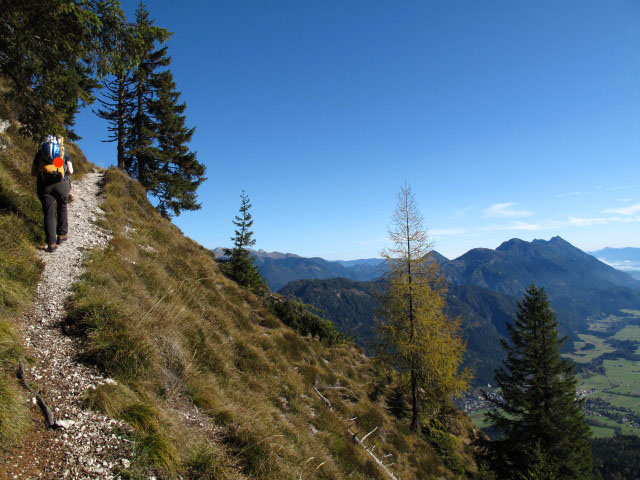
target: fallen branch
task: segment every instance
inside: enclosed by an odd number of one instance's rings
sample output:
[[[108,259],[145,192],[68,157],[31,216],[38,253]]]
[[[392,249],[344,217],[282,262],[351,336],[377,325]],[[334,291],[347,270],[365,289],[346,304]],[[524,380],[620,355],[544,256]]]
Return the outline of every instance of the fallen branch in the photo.
[[[362,443],[364,443],[364,440],[378,429],[377,425],[373,430],[366,434],[361,440]]]
[[[46,423],[48,428],[57,428],[55,421],[54,413],[47,404],[43,397],[32,389],[27,380],[25,371],[23,363],[20,363],[18,370],[18,378],[22,383],[25,388],[35,397],[38,404],[45,418]]]
[[[332,406],[329,400],[320,393],[318,389],[315,386],[313,387],[315,391],[322,399],[329,408],[330,409],[332,409]]]
[[[357,433],[353,433],[350,429],[347,429],[352,436],[356,443],[363,448],[366,452],[383,471],[393,480],[399,480],[383,463],[383,462],[376,457],[371,450],[368,449],[357,436]],[[362,438],[363,440],[377,429],[377,427]]]

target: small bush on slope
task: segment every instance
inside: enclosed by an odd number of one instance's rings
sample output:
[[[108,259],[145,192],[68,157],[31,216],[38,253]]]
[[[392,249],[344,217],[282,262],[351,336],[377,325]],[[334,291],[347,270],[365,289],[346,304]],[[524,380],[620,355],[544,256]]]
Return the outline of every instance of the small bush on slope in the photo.
[[[356,418],[353,429],[361,433],[375,423],[380,429],[366,441],[381,455],[390,454],[399,478],[453,477],[429,444],[408,433],[406,427],[391,418],[380,404],[370,402],[366,393],[371,382],[371,366],[360,350],[347,343],[330,347],[313,338],[298,335],[270,314],[263,306],[261,300],[221,275],[211,252],[182,235],[178,228],[160,217],[149,202],[140,186],[113,168],[106,173],[105,195],[106,227],[115,234],[107,249],[90,254],[87,273],[76,286],[68,322],[84,340],[85,358],[119,381],[117,387],[105,385],[89,395],[89,403],[131,423],[136,429],[140,456],[135,464],[139,472],[152,468],[169,478],[178,474],[192,478],[333,479],[382,479],[386,477],[346,432],[348,418],[362,417],[363,425]],[[188,409],[192,403],[215,422],[217,430],[207,437],[205,429],[187,423],[177,411]],[[313,389],[315,384],[334,406],[331,412]]]

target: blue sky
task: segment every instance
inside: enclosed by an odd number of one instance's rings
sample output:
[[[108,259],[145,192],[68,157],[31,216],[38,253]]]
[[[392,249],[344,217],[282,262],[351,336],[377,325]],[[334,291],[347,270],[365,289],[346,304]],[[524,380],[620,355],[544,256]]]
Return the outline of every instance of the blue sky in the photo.
[[[147,4],[156,23],[175,33],[169,44],[173,74],[187,104],[188,123],[197,129],[191,146],[207,166],[209,180],[198,189],[202,210],[183,214],[174,221],[189,236],[208,247],[228,245],[242,188],[252,199],[256,247],[332,259],[349,259],[377,256],[383,246],[397,191],[405,181],[411,184],[438,251],[452,259],[473,247],[494,248],[512,236],[528,240],[559,235],[585,250],[640,245],[640,2],[634,1],[406,1],[173,1],[155,0]],[[103,166],[115,164],[115,146],[99,142],[106,137],[106,125],[86,109],[76,122],[82,148],[93,162]],[[138,2],[122,2],[131,19]]]

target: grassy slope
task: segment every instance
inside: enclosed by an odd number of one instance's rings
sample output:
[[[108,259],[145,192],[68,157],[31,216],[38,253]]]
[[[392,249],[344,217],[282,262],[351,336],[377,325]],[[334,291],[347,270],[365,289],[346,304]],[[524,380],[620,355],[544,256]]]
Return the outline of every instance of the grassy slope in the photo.
[[[369,402],[367,391],[372,380],[370,363],[358,348],[348,345],[329,347],[312,338],[300,336],[267,312],[259,299],[221,275],[210,252],[182,235],[178,228],[161,218],[148,202],[142,189],[120,172],[112,169],[106,175],[105,227],[113,231],[114,237],[108,249],[91,254],[88,273],[76,287],[69,323],[86,339],[85,358],[119,381],[119,387],[104,386],[88,400],[96,406],[137,426],[140,449],[138,469],[153,464],[168,475],[172,472],[191,473],[192,478],[341,479],[386,478],[362,450],[356,447],[346,430],[348,419],[357,417],[355,429],[362,432],[381,426],[381,432],[371,437],[381,455],[392,453],[395,463],[393,470],[403,479],[453,476],[429,444],[408,434],[406,426],[392,419],[381,404]],[[208,443],[201,432],[182,424],[173,409],[192,402],[222,426],[219,441]],[[313,389],[313,385],[344,388],[323,390],[335,409],[330,412]],[[456,448],[470,469],[474,468],[462,440]],[[466,431],[466,422],[458,421],[459,431]]]
[[[142,478],[137,475],[154,471],[161,477],[236,479],[367,479],[386,478],[361,449],[356,447],[346,430],[348,419],[356,417],[354,430],[362,432],[381,427],[369,440],[379,454],[393,454],[393,470],[400,479],[454,477],[432,445],[407,433],[407,427],[388,415],[382,403],[371,403],[367,395],[372,379],[370,362],[352,345],[330,347],[292,331],[264,309],[260,300],[220,275],[211,253],[181,234],[178,228],[160,217],[147,200],[143,190],[119,171],[111,170],[106,173],[104,226],[115,234],[107,250],[91,252],[86,275],[76,284],[68,319],[70,330],[84,339],[84,361],[90,362],[117,380],[117,385],[105,385],[87,395],[87,403],[133,425],[138,456],[130,471],[122,472],[122,478]],[[29,172],[34,145],[11,134],[0,136],[0,141],[8,147],[0,152],[0,411],[0,446],[16,442],[29,424],[24,395],[12,376],[18,359],[24,354],[12,324],[30,304],[41,269],[35,246],[42,241],[41,212]],[[451,429],[461,435],[452,442],[460,464],[474,468],[466,442],[469,422],[458,419],[451,422]],[[180,412],[189,411],[193,403],[216,423],[219,431],[209,438],[199,424],[186,421]],[[335,408],[329,411],[312,387],[344,387],[323,390]],[[78,160],[74,165],[80,174],[92,166]],[[457,464],[449,457],[448,466]]]

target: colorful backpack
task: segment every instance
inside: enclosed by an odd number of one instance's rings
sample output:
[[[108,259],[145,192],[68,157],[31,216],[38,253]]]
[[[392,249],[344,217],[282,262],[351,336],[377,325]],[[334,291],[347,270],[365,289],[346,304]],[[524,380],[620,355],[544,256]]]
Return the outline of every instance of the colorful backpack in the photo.
[[[39,151],[40,159],[44,165],[41,171],[41,175],[42,181],[45,186],[49,186],[64,180],[66,169],[66,163],[64,159],[64,138],[49,135],[41,145]]]

